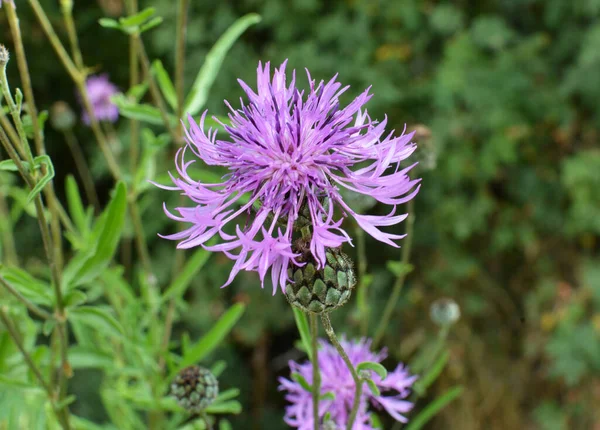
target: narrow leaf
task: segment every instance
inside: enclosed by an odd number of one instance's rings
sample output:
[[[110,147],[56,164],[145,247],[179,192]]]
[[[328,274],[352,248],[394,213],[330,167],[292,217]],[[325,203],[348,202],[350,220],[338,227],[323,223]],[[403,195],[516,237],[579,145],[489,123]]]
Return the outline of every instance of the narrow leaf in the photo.
[[[387,371],[384,366],[378,363],[374,362],[361,362],[357,367],[357,371],[359,372],[365,370],[369,370],[373,371],[379,375],[382,380],[384,380],[387,376]]]
[[[206,408],[206,412],[209,414],[239,414],[242,410],[242,406],[239,401],[234,400],[225,402],[211,405]]]
[[[67,203],[69,209],[69,213],[73,221],[79,232],[83,234],[88,230],[87,219],[79,188],[75,179],[72,175],[68,175],[66,178],[65,184]]]
[[[28,195],[28,202],[32,202],[36,195],[40,193],[45,186],[53,179],[55,174],[54,167],[50,158],[48,155],[42,155],[34,158],[34,161],[36,168],[45,164],[46,168],[46,172],[42,178],[40,178],[34,187]]]
[[[119,19],[120,24],[125,27],[132,27],[140,25],[146,21],[155,14],[155,8],[150,7],[140,11],[140,12],[129,17]]]
[[[123,328],[115,318],[104,308],[88,306],[83,306],[70,310],[68,314],[69,319],[94,329],[103,334],[111,336],[122,336],[124,332]]]
[[[191,90],[185,104],[184,110],[191,115],[197,114],[205,104],[210,90],[217,76],[224,59],[227,53],[236,41],[244,32],[249,27],[260,22],[261,18],[258,14],[247,14],[236,21],[218,40],[207,55],[204,63],[198,74]]]
[[[450,356],[448,351],[444,351],[436,360],[430,370],[422,377],[415,383],[414,388],[415,392],[422,396],[427,388],[437,379],[444,369],[448,361]]]
[[[151,19],[146,23],[141,25],[139,29],[140,33],[146,32],[156,27],[162,23],[164,18],[160,17],[155,17]]]
[[[312,387],[301,374],[300,374],[296,372],[292,373],[291,378],[299,384],[306,391],[310,393],[312,392]]]
[[[10,267],[0,266],[0,276],[16,290],[20,293],[27,299],[37,304],[51,306],[53,306],[54,295],[52,294],[52,290],[49,283],[37,279],[24,270],[14,267]]]
[[[461,395],[463,388],[462,386],[458,386],[449,390],[444,394],[429,404],[414,418],[411,421],[405,430],[419,430],[432,418],[440,411],[456,398]]]
[[[201,269],[203,268],[211,254],[211,253],[202,248],[197,250],[187,262],[183,269],[170,285],[163,295],[162,300],[164,302],[172,298],[178,298],[182,297],[192,280]]]
[[[240,394],[240,390],[237,388],[231,388],[220,393],[214,401],[214,403],[219,403],[227,401],[232,399],[236,397]]]
[[[0,161],[0,170],[16,172],[18,169],[16,165],[12,159],[8,159],[6,160]]]
[[[245,310],[245,305],[240,303],[236,303],[225,312],[217,322],[196,344],[189,348],[188,352],[184,356],[180,365],[180,369],[190,366],[200,361],[216,348],[228,334],[239,319],[243,314]]]
[[[310,361],[312,359],[311,336],[307,319],[306,314],[297,308],[293,307],[294,318],[299,331],[302,343]]]
[[[155,60],[152,65],[152,71],[164,96],[166,100],[173,109],[176,109],[177,105],[177,98],[175,89],[172,81],[160,60]]]
[[[121,27],[120,26],[119,23],[115,20],[108,18],[102,18],[98,20],[98,22],[102,27],[109,28],[117,29]]]
[[[377,397],[381,395],[381,393],[379,389],[375,383],[372,379],[367,379],[366,382],[369,387],[369,388],[373,395]]]

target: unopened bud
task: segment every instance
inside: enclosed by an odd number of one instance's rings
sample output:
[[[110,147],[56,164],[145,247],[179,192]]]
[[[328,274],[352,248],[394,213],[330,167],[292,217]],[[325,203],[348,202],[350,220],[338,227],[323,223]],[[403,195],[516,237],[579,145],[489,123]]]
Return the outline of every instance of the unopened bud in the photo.
[[[0,44],[0,66],[5,66],[9,61],[10,57],[8,49],[3,45]]]
[[[451,326],[459,320],[461,314],[459,305],[453,300],[448,298],[443,298],[437,300],[431,305],[430,312],[431,319],[439,326]]]
[[[67,103],[63,101],[58,101],[51,106],[50,113],[50,120],[52,127],[59,131],[64,131],[72,129],[75,125],[77,120],[76,115]]]
[[[190,413],[199,413],[206,409],[216,398],[218,394],[218,380],[209,370],[199,366],[190,366],[179,373],[175,378],[171,386],[171,392],[176,398],[179,405]]]

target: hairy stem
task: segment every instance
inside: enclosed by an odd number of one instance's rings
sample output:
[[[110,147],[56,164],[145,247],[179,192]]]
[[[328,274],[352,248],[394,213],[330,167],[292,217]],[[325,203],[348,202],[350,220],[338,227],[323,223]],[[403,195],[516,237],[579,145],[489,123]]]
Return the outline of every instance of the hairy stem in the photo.
[[[397,304],[406,278],[406,274],[404,271],[403,274],[397,277],[394,284],[392,293],[388,300],[384,310],[384,312],[374,336],[373,347],[376,348],[381,341],[385,333],[385,331]],[[414,201],[412,200],[408,202],[407,209],[409,215],[406,221],[406,232],[407,236],[403,244],[402,251],[401,261],[404,265],[409,263],[412,245],[412,240],[415,216],[414,211]]]
[[[179,8],[177,20],[177,40],[176,44],[175,71],[175,82],[177,98],[177,118],[181,120],[183,115],[184,101],[185,53],[185,47],[187,24],[187,13],[189,4],[189,0],[179,0]],[[182,136],[182,127],[178,127],[176,131],[179,138]]]
[[[332,327],[328,313],[323,313],[321,316],[322,323],[327,334],[331,342],[342,358],[351,373],[353,379],[355,384],[355,395],[352,408],[346,427],[347,430],[352,430],[360,404],[360,399],[362,392],[362,386],[363,382],[359,376],[354,366],[343,348],[339,342]]]
[[[318,361],[318,323],[316,314],[310,313],[309,317],[311,333],[312,365],[313,376],[312,387],[313,413],[314,430],[319,430],[320,426],[319,411],[320,383],[320,373]]]
[[[6,201],[3,192],[0,192],[0,231],[2,234],[2,251],[5,253],[6,261],[9,265],[19,266],[19,258],[16,250],[14,234],[13,233],[13,226],[10,217]]]

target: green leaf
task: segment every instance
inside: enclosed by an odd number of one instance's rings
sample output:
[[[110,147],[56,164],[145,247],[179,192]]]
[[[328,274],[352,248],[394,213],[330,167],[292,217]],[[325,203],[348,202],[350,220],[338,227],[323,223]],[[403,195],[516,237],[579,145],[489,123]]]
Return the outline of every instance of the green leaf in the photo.
[[[103,27],[108,28],[119,29],[120,27],[119,23],[115,20],[108,18],[102,18],[98,20],[98,23]]]
[[[261,18],[258,14],[247,14],[239,19],[222,35],[211,49],[207,55],[203,65],[198,74],[191,90],[185,104],[184,111],[193,116],[200,111],[205,104],[210,90],[217,76],[224,59],[227,53],[235,42],[244,32],[249,27],[260,22]]]
[[[0,387],[4,386],[9,389],[28,390],[37,390],[42,391],[42,389],[36,385],[31,384],[26,382],[8,377],[0,374]]]
[[[163,295],[162,300],[163,303],[173,298],[178,298],[182,297],[192,280],[196,275],[204,266],[211,255],[211,253],[200,247],[188,260],[184,267],[168,288]]]
[[[304,389],[308,392],[311,393],[312,391],[312,387],[301,374],[300,374],[296,372],[292,373],[291,378],[299,384]]]
[[[218,361],[212,365],[210,369],[214,376],[218,378],[226,368],[227,364],[224,360],[220,360]]]
[[[230,422],[226,420],[220,420],[219,423],[219,430],[233,430],[233,428]]]
[[[87,301],[87,295],[81,291],[77,290],[72,290],[67,293],[64,298],[64,305],[66,308],[79,306]]]
[[[458,386],[449,390],[444,394],[429,404],[414,418],[409,423],[405,430],[419,430],[442,409],[459,396],[460,396],[463,390],[463,386]]]
[[[119,24],[124,27],[136,27],[142,24],[152,17],[155,13],[155,8],[149,7],[131,16],[119,19]]]
[[[217,322],[196,344],[189,348],[182,360],[179,370],[199,362],[217,347],[218,347],[245,311],[245,305],[241,303],[236,303],[225,312]]]
[[[34,165],[37,167],[44,165],[46,166],[46,172],[42,178],[38,179],[38,181],[34,187],[31,191],[28,196],[28,202],[33,201],[36,195],[40,193],[45,186],[53,179],[55,174],[54,167],[50,158],[48,155],[42,155],[34,158]]]
[[[320,399],[325,400],[331,400],[331,401],[335,400],[335,394],[336,393],[329,391],[320,396]]]
[[[423,396],[426,390],[439,376],[444,369],[449,359],[450,355],[448,351],[444,351],[436,360],[430,370],[423,376],[419,378],[414,385],[414,390],[419,396]]]
[[[381,393],[379,389],[375,383],[372,379],[367,379],[366,382],[369,387],[369,388],[373,395],[377,397],[381,395]]]
[[[85,234],[89,228],[86,215],[85,208],[82,201],[80,192],[76,181],[73,175],[67,175],[65,182],[65,187],[68,207],[70,216],[80,233]]]
[[[110,369],[115,366],[114,359],[110,356],[92,348],[88,348],[80,346],[75,346],[68,349],[69,362],[74,370],[80,369],[91,368],[102,369]]]
[[[361,362],[357,367],[357,372],[360,372],[364,370],[368,370],[373,371],[379,375],[382,380],[384,380],[387,376],[387,371],[384,366],[378,363],[374,362],[370,362],[366,361],[368,362]]]
[[[122,94],[118,94],[111,97],[111,101],[119,108],[119,111],[122,116],[156,125],[163,125],[162,117],[158,108],[147,104],[141,104],[135,103],[129,100]],[[173,123],[176,118],[172,117],[171,119]]]
[[[302,343],[310,361],[312,359],[311,336],[307,319],[306,314],[297,308],[293,307],[292,309],[294,314],[295,321],[299,331]]]
[[[57,410],[59,410],[71,404],[76,400],[76,396],[74,395],[69,395],[59,402],[55,406]]]
[[[37,304],[49,306],[53,306],[54,298],[50,284],[46,282],[36,279],[27,272],[21,269],[14,267],[6,267],[0,265],[0,276],[27,299]]]
[[[146,93],[149,87],[149,86],[148,82],[143,81],[145,82],[143,82],[132,87],[127,91],[126,95],[126,99],[131,99],[136,102],[136,103],[140,101],[141,99]]]
[[[164,18],[160,17],[155,17],[151,19],[146,23],[140,26],[139,31],[141,33],[148,31],[156,27],[162,23]]]
[[[240,394],[240,390],[236,388],[231,388],[220,393],[214,401],[214,403],[219,403],[227,401],[232,399],[236,397]]]
[[[15,172],[19,170],[18,169],[16,165],[12,159],[8,159],[6,160],[0,161],[0,170]]]
[[[152,71],[164,96],[166,100],[173,109],[176,109],[177,105],[177,98],[175,89],[172,81],[160,60],[155,60],[152,65]]]
[[[211,405],[206,408],[206,412],[209,414],[240,414],[242,410],[242,406],[239,402],[235,400],[225,402]]]
[[[94,329],[103,334],[109,336],[115,336],[119,337],[123,335],[124,331],[122,327],[116,319],[111,315],[107,309],[89,306],[83,306],[70,310],[68,313],[68,318],[73,321],[87,326]]]
[[[65,285],[73,287],[93,280],[107,268],[115,252],[120,239],[124,224],[127,205],[127,192],[124,182],[117,182],[116,190],[109,204],[94,227],[91,240],[95,245],[88,249],[79,251],[66,267],[63,280]]]
[[[49,336],[52,332],[57,322],[53,319],[50,320],[47,320],[43,322],[42,328],[42,332],[45,336]]]
[[[402,262],[389,261],[386,265],[387,269],[391,272],[397,277],[405,276],[412,272],[414,268],[411,264]]]

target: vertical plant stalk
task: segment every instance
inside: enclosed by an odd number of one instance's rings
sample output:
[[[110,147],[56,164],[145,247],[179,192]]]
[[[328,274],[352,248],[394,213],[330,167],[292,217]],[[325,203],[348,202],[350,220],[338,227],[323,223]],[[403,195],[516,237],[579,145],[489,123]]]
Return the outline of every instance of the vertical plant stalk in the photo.
[[[107,162],[110,171],[113,177],[117,180],[121,178],[121,171],[108,145],[107,140],[102,131],[91,104],[85,83],[86,77],[84,70],[79,70],[72,60],[62,44],[38,0],[28,0],[34,11],[34,12],[56,53],[74,82],[81,96],[84,107],[88,114],[90,119],[90,125],[100,148]]]
[[[189,0],[179,0],[179,8],[177,20],[177,30],[178,28],[176,46],[175,69],[175,81],[177,100],[177,117],[180,121],[183,117],[184,99],[185,60],[185,47],[187,27],[187,15],[189,4]],[[179,138],[181,139],[183,128],[179,126],[176,131]]]
[[[98,210],[100,209],[99,199],[95,189],[93,177],[92,176],[87,162],[75,135],[72,130],[65,130],[63,134],[74,160],[76,168],[82,180],[86,195],[90,203]]]
[[[46,155],[42,130],[38,121],[38,111],[35,102],[31,81],[21,34],[19,22],[18,18],[12,5],[7,6],[7,14],[16,52],[17,63],[22,84],[29,115],[32,119],[32,123],[34,134],[34,139],[37,155]],[[60,270],[62,270],[63,260],[62,235],[58,210],[59,203],[54,190],[54,185],[51,180],[46,186],[43,191],[46,198],[51,216],[50,221],[50,226],[53,238],[54,252],[55,261]],[[46,166],[42,166],[42,174],[46,175]]]
[[[83,69],[84,65],[76,30],[72,13],[73,9],[73,0],[60,0],[60,4],[63,17],[67,31],[71,48],[72,55],[74,59],[76,65],[79,70]]]
[[[139,122],[134,119],[130,119],[130,150],[129,154],[130,162],[130,172],[133,178],[134,177],[137,169],[137,165],[139,154]],[[132,34],[129,38],[129,84],[131,88],[139,84],[139,68],[137,42],[137,36]],[[138,9],[138,0],[129,0],[127,3],[129,16],[137,13]]]
[[[18,145],[19,137],[15,129],[7,117],[2,107],[2,103],[0,102],[0,127],[3,128],[10,138],[14,145]],[[24,158],[27,156],[23,153],[22,156]],[[3,98],[0,96],[0,100]]]
[[[10,265],[19,266],[19,258],[16,249],[12,223],[4,195],[0,190],[0,231],[2,234],[2,249],[5,254],[6,262]]]
[[[310,313],[309,316],[311,335],[312,363],[313,378],[312,385],[313,414],[314,430],[319,430],[320,426],[319,411],[320,383],[320,371],[318,361],[318,323],[316,314]]]
[[[363,229],[356,225],[355,232],[357,239],[358,274],[359,284],[357,299],[357,308],[359,316],[360,331],[362,336],[366,336],[368,331],[369,318],[368,293],[369,283],[366,282],[365,277],[367,273],[367,263],[365,237]]]
[[[386,304],[383,315],[374,336],[373,347],[377,348],[385,333],[385,331],[397,304],[406,278],[406,273],[404,273],[397,277],[394,284],[392,293]],[[406,265],[409,262],[411,253],[415,217],[414,210],[414,200],[409,200],[407,207],[407,211],[409,215],[406,221],[406,232],[407,236],[403,244],[402,251],[401,262]]]
[[[346,427],[347,430],[352,430],[360,404],[360,400],[362,393],[362,386],[363,382],[342,346],[339,342],[332,327],[328,312],[321,314],[321,320],[324,327],[325,331],[331,342],[342,358],[351,373],[353,379],[355,384],[355,395],[352,408]]]
[[[153,75],[152,74],[150,62],[140,35],[136,35],[137,39],[138,55],[140,60],[146,77],[149,83],[150,92],[155,104],[158,108],[165,127],[168,131],[176,145],[179,139],[176,131],[170,122],[166,105],[164,101],[159,88]]]

